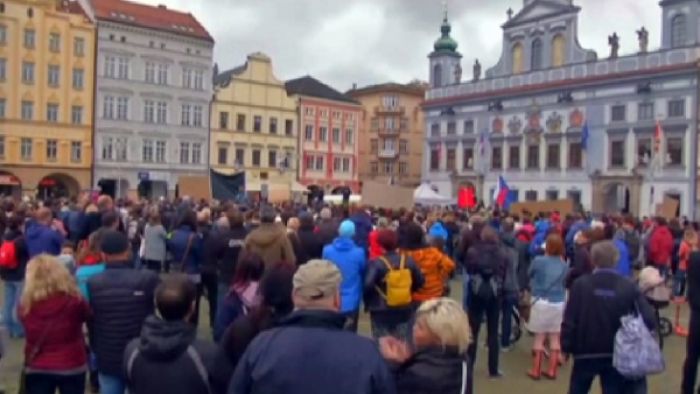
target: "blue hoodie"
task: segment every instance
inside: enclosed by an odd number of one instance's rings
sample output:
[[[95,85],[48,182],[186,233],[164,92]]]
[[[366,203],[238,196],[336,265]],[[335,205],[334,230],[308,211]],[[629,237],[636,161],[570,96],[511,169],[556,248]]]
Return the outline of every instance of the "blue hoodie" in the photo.
[[[358,247],[352,239],[339,237],[335,239],[333,243],[324,247],[323,254],[323,259],[333,262],[338,268],[342,275],[342,280],[340,292],[341,300],[341,313],[358,311],[363,291],[363,281],[366,264],[366,256],[364,250]]]
[[[433,238],[438,238],[442,239],[446,241],[448,237],[448,232],[447,230],[441,222],[436,222],[436,223],[432,225],[429,231],[428,235]]]
[[[613,241],[619,253],[619,257],[616,268],[618,273],[622,276],[630,279],[632,275],[630,259],[628,248],[624,240],[618,238]]]
[[[535,228],[535,235],[530,245],[529,251],[531,256],[535,256],[543,254],[544,250],[542,246],[545,242],[551,226],[549,220],[541,220],[536,223]]]
[[[64,242],[64,236],[56,230],[48,226],[33,221],[27,222],[25,234],[26,238],[26,243],[30,259],[40,254],[45,253],[55,256],[57,256],[61,253],[61,249]]]

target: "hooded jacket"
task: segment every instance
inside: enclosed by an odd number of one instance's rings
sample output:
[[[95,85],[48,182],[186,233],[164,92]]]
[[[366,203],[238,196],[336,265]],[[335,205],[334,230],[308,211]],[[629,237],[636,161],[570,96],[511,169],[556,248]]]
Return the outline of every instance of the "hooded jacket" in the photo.
[[[530,245],[529,252],[532,257],[543,254],[544,250],[543,245],[545,242],[550,229],[552,226],[548,220],[542,220],[537,222],[535,226],[536,232]]]
[[[218,384],[209,377],[215,363],[216,347],[212,344],[197,340],[194,327],[183,321],[164,321],[152,315],[145,320],[140,337],[131,341],[126,348],[123,366],[130,394],[144,394],[157,393],[208,394],[207,383],[214,393],[225,392],[224,384]],[[188,350],[191,345],[205,369],[208,378],[205,382]]]
[[[649,259],[655,266],[670,266],[671,262],[671,257],[674,247],[674,240],[672,235],[667,226],[659,226],[652,231],[652,232],[648,242]]]
[[[194,231],[188,226],[182,226],[173,232],[173,236],[167,241],[167,247],[172,255],[172,261],[177,264],[183,264],[182,268],[185,273],[191,275],[196,275],[201,273],[201,268],[203,248],[203,241],[199,234]],[[190,246],[188,251],[188,243]]]
[[[353,239],[357,245],[359,247],[366,251],[368,250],[369,246],[369,235],[373,228],[371,217],[364,211],[359,211],[350,217],[350,219],[355,225],[356,230],[355,235]]]
[[[362,297],[363,289],[363,281],[366,265],[365,251],[358,247],[352,239],[339,237],[332,244],[325,247],[323,251],[323,258],[332,262],[337,266],[342,275],[342,279],[340,291],[341,301],[341,313],[358,311]]]
[[[225,228],[218,231],[211,235],[210,240],[210,244],[205,247],[212,247],[211,254],[218,272],[218,279],[220,283],[229,286],[232,282],[240,253],[243,249],[245,245],[245,239],[248,233],[244,226],[240,226],[231,228]]]
[[[441,297],[445,294],[445,283],[455,268],[455,264],[450,258],[437,248],[433,247],[424,247],[415,249],[402,251],[409,255],[416,263],[422,272],[424,279],[424,286],[412,295],[414,301],[421,302]]]
[[[273,265],[282,261],[293,264],[297,262],[291,242],[288,237],[286,229],[282,226],[278,224],[268,223],[263,223],[249,234],[245,240],[245,244],[246,250],[259,255],[267,266]]]
[[[438,347],[432,347],[419,350],[405,362],[399,366],[392,368],[398,393],[405,394],[431,394],[435,393],[448,394],[466,394],[468,374],[468,365],[465,355],[460,355],[456,348],[449,347],[445,349]]]
[[[45,253],[55,256],[59,256],[64,240],[63,235],[49,226],[32,221],[27,223],[25,233],[25,238],[29,256],[30,259],[40,254]]]

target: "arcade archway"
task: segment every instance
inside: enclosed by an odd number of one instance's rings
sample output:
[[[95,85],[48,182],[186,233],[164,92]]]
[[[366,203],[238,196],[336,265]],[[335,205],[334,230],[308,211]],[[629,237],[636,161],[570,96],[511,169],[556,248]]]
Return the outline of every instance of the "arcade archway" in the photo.
[[[61,173],[54,173],[56,174],[51,174],[44,177],[40,180],[37,186],[37,198],[42,199],[50,199],[72,197],[77,196],[80,191],[80,187],[79,183],[76,179],[69,175]]]
[[[12,173],[5,171],[0,171],[0,197],[4,197],[11,196],[9,197],[19,198],[21,197],[22,185],[20,179]]]

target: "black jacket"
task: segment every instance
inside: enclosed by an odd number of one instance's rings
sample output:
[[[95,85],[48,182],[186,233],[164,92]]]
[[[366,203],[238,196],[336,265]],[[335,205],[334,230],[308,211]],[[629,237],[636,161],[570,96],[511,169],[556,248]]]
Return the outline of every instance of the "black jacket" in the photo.
[[[227,285],[231,284],[236,268],[240,253],[245,243],[245,239],[248,234],[247,230],[242,226],[233,228],[216,231],[212,233],[209,244],[205,244],[205,254],[211,253],[212,258],[216,260],[217,271],[219,282]],[[209,247],[213,250],[208,251]]]
[[[700,314],[700,251],[696,251],[691,253],[688,264],[687,272],[688,290],[688,298],[689,304],[693,311]]]
[[[90,278],[87,283],[90,296],[90,304],[93,314],[89,325],[91,329],[91,346],[96,355],[99,371],[105,374],[117,376],[122,376],[122,361],[125,347],[133,339],[139,337],[144,320],[154,312],[154,291],[160,280],[156,274],[147,270],[132,270],[129,263],[108,264],[104,272]]]
[[[123,359],[123,367],[124,373],[127,377],[129,392],[133,394],[146,394],[157,393],[208,394],[207,383],[214,393],[225,392],[227,383],[214,381],[210,372],[215,366],[217,348],[212,344],[197,340],[195,328],[184,321],[176,322],[167,322],[151,315],[144,323],[140,338],[132,340],[127,347]],[[206,371],[207,382],[198,370],[193,357],[186,352],[190,346],[194,349]]]
[[[369,263],[367,272],[364,283],[365,306],[371,313],[384,312],[394,312],[400,315],[407,315],[410,320],[413,306],[410,304],[403,308],[388,307],[385,299],[386,291],[386,276],[389,270],[384,261],[378,259]],[[409,255],[405,256],[404,268],[411,270],[412,284],[411,292],[416,292],[424,286],[425,279],[420,269]],[[394,270],[399,269],[401,262],[401,256],[394,252],[381,256],[388,261]],[[381,289],[381,294],[377,289]]]
[[[321,221],[318,225],[318,231],[317,235],[320,243],[324,246],[331,244],[338,235],[339,222],[333,219],[327,219]]]
[[[473,291],[478,294],[483,298],[489,295],[481,285],[486,284],[495,283],[496,287],[494,295],[498,296],[502,295],[503,287],[507,272],[507,268],[510,264],[508,256],[500,243],[496,242],[477,241],[474,245],[469,247],[465,261],[467,270],[472,277]]]
[[[616,332],[621,327],[621,317],[634,313],[638,306],[646,324],[651,331],[656,325],[654,312],[635,284],[620,275],[614,270],[597,270],[593,274],[582,276],[573,283],[565,311],[561,335],[562,351],[577,357],[612,357]]]
[[[580,277],[589,274],[593,271],[593,267],[590,256],[590,245],[586,243],[587,244],[576,244],[574,247],[574,256],[569,273],[567,276],[565,283],[567,289],[571,289],[574,282]]]
[[[26,268],[29,258],[28,250],[22,234],[20,231],[16,231],[8,230],[2,238],[3,241],[10,241],[15,243],[15,250],[18,261],[18,265],[16,269],[0,269],[0,278],[4,281],[24,281]]]
[[[319,233],[316,233],[314,227],[301,226],[298,231],[297,234],[298,239],[301,246],[305,252],[307,257],[307,261],[300,261],[297,258],[297,264],[299,265],[303,264],[312,259],[321,259],[323,248],[325,245]]]
[[[467,381],[468,376],[467,371],[468,364],[464,356],[459,354],[457,350],[452,348],[444,349],[436,347],[420,350],[400,366],[393,368],[397,391],[400,394],[466,394],[468,387]]]

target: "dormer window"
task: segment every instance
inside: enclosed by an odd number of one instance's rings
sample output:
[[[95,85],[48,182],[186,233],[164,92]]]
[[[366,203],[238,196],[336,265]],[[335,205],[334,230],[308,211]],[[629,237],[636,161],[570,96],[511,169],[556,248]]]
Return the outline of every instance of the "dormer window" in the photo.
[[[560,67],[564,65],[566,56],[566,40],[563,34],[558,34],[553,38],[552,43],[552,67]]]
[[[539,70],[543,68],[543,47],[541,39],[538,38],[533,41],[532,45],[531,58],[531,70]]]
[[[522,73],[524,68],[523,65],[523,47],[521,43],[516,43],[512,48],[512,74],[518,74]]]
[[[685,46],[686,42],[687,32],[687,19],[685,14],[680,14],[673,17],[671,24],[671,47],[675,48]]]

